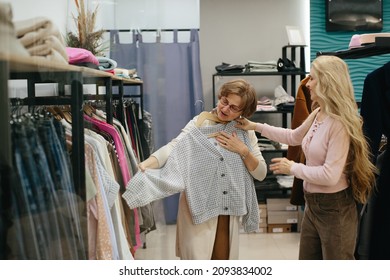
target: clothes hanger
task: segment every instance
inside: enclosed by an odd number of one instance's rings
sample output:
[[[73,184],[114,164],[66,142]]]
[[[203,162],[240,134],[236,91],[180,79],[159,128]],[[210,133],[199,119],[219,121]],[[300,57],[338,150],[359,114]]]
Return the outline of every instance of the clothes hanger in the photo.
[[[60,106],[62,107],[55,106],[54,108],[58,114],[70,124],[72,123],[72,118],[71,113],[70,106]]]
[[[84,104],[83,109],[84,113],[91,117],[92,117],[95,112],[96,114],[96,110],[91,104],[87,103],[88,104]]]
[[[55,109],[53,106],[50,106],[46,108],[47,112],[51,113],[54,118],[58,121],[61,121],[63,118],[62,114],[61,114],[56,110]]]
[[[201,113],[200,113],[198,117],[196,122],[196,126],[199,127],[202,125],[205,120],[209,120],[220,123],[228,123],[223,121],[222,121],[218,118],[216,114],[209,112],[205,111]]]
[[[200,113],[197,119],[196,124],[197,127],[200,127],[205,120],[210,120],[219,123],[225,124],[228,122],[222,121],[220,120],[215,113],[205,111],[201,113]],[[211,138],[216,137],[221,133],[219,132],[215,132],[210,134],[209,135],[208,133],[207,138]]]

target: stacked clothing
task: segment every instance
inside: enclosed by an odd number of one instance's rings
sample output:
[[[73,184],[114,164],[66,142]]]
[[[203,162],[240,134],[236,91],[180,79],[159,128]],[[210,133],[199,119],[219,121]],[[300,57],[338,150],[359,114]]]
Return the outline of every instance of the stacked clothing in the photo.
[[[118,67],[114,69],[114,73],[116,76],[125,78],[130,79],[136,79],[140,80],[140,78],[137,73],[136,69],[130,69],[118,68]]]
[[[243,73],[245,69],[245,66],[241,65],[233,64],[222,62],[222,64],[215,66],[216,71],[219,73]]]
[[[113,75],[114,70],[117,66],[117,62],[115,60],[105,57],[97,56],[96,58],[98,59],[99,63],[99,69],[104,71],[111,72],[112,72]]]
[[[10,53],[15,54],[19,56],[29,56],[29,54],[25,48],[23,47],[17,39],[15,30],[14,25],[12,21],[13,16],[11,4],[9,3],[0,3],[0,39],[1,37],[0,44],[0,53]]]
[[[66,47],[66,51],[68,56],[69,62],[69,64],[87,67],[99,70],[99,62],[97,58],[88,50],[82,48]]]
[[[27,50],[31,56],[41,56],[50,60],[68,64],[68,58],[64,41],[57,27],[48,18],[42,17],[37,17],[31,19],[23,20],[14,22],[17,37],[19,41]]]
[[[257,106],[256,111],[275,111],[277,110],[275,106],[273,106],[273,101],[267,97],[266,96],[262,96],[257,102]]]
[[[274,93],[275,98],[274,102],[274,106],[276,106],[279,110],[283,110],[292,111],[294,107],[295,103],[295,98],[287,93],[281,85],[280,85],[276,87]]]
[[[257,62],[255,61],[248,61],[247,65],[246,66],[249,72],[277,72],[278,70],[276,61]]]

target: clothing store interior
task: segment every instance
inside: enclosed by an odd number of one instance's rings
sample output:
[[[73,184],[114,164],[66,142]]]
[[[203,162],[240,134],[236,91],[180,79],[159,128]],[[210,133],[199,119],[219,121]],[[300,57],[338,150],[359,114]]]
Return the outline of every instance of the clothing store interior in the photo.
[[[0,260],[273,260],[332,259],[327,250],[325,234],[334,236],[339,233],[317,231],[311,237],[323,251],[317,256],[301,255],[307,241],[301,233],[310,222],[306,213],[311,211],[305,199],[309,192],[310,177],[292,170],[281,174],[270,169],[274,159],[287,158],[290,164],[320,169],[327,164],[316,166],[305,155],[303,147],[269,139],[253,128],[245,130],[237,127],[241,118],[287,130],[298,128],[311,114],[315,82],[318,99],[321,75],[311,71],[312,61],[322,56],[336,56],[347,64],[353,88],[353,97],[372,163],[375,167],[375,180],[366,201],[352,204],[358,221],[352,224],[352,254],[334,254],[343,258],[361,260],[390,260],[390,202],[389,173],[390,156],[387,150],[387,139],[390,129],[390,1],[324,0],[279,0],[275,1],[231,0],[153,0],[145,1],[123,0],[64,0],[50,1],[0,0]],[[246,82],[254,89],[256,99],[249,101],[249,92],[240,95],[222,89],[232,81]],[[343,188],[352,189],[349,176]],[[320,114],[332,109],[321,106]],[[322,185],[326,198],[328,185]]]

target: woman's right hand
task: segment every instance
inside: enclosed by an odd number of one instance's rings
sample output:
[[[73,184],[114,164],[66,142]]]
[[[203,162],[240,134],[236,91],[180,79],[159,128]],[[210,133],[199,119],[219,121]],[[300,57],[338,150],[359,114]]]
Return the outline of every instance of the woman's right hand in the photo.
[[[159,167],[157,158],[153,156],[150,156],[149,158],[138,164],[138,167],[141,172],[143,172],[147,169],[149,168],[153,168],[154,169]]]
[[[249,120],[245,118],[241,117],[237,119],[236,120],[237,124],[234,126],[237,128],[245,130],[255,130],[256,126],[256,123]]]

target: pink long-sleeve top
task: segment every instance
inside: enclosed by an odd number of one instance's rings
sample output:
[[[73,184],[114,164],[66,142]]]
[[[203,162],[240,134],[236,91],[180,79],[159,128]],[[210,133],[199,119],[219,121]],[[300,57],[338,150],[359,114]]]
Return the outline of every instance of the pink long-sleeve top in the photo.
[[[257,124],[256,130],[269,139],[292,146],[301,145],[306,158],[306,164],[298,163],[294,163],[291,168],[291,174],[304,181],[304,190],[311,193],[332,193],[340,191],[348,187],[347,177],[344,171],[350,143],[350,139],[345,128],[341,122],[329,116],[319,123],[316,118],[312,123],[309,121],[310,117],[299,127],[295,129],[289,129],[271,126],[266,124]]]

